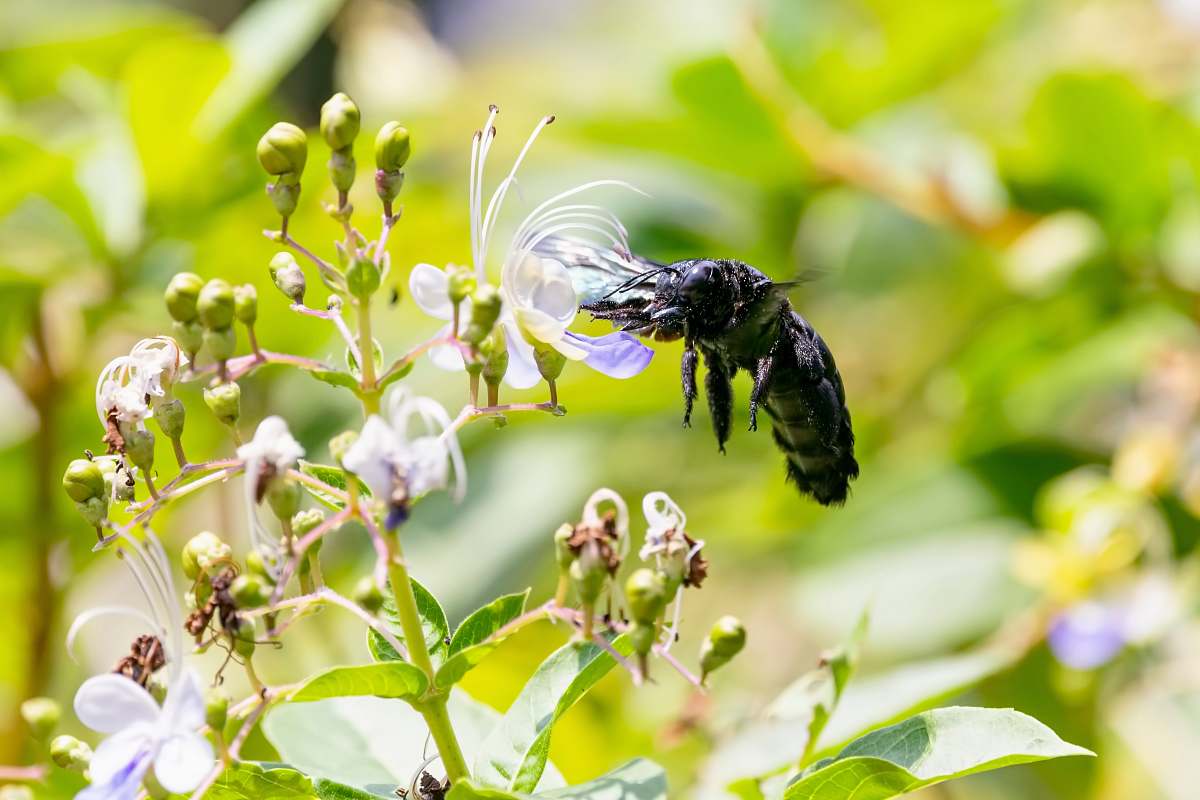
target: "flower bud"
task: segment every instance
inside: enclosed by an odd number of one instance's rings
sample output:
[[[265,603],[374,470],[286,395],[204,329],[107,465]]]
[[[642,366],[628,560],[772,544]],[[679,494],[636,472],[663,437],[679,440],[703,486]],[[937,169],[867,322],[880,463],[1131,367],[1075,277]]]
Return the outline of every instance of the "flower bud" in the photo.
[[[178,398],[167,401],[161,401],[154,406],[154,419],[162,432],[171,439],[179,439],[183,433],[186,416],[186,409],[183,403]]]
[[[35,697],[24,701],[20,707],[20,712],[35,739],[44,740],[57,726],[61,718],[61,708],[57,702],[47,697]]]
[[[534,350],[534,358],[540,374],[547,381],[555,381],[561,375],[566,363],[566,357],[553,348],[539,343]]]
[[[702,680],[710,673],[727,663],[743,649],[746,641],[746,632],[741,622],[733,616],[724,616],[716,622],[702,645],[700,656]]]
[[[568,523],[564,523],[554,532],[554,541],[556,561],[561,571],[567,571],[575,559],[575,554],[567,544],[574,532],[574,526]]]
[[[102,498],[107,496],[106,485],[101,468],[96,462],[86,459],[76,459],[71,461],[63,476],[62,481],[63,488],[71,499],[81,503],[97,497]]]
[[[384,601],[384,595],[371,576],[365,576],[356,583],[352,596],[355,602],[371,614],[376,614],[382,606]]]
[[[320,117],[320,131],[330,148],[335,151],[341,150],[350,146],[359,133],[361,117],[359,109],[352,99],[344,93],[338,92],[322,105]]]
[[[181,348],[192,361],[203,345],[203,329],[197,320],[188,322],[174,321],[173,326],[173,337],[179,344]]]
[[[260,139],[257,146],[257,154],[260,164],[268,174],[278,176],[291,173],[299,176],[303,171],[307,157],[307,142],[305,132],[291,123],[279,122],[272,126]]]
[[[233,289],[227,281],[217,278],[207,282],[201,290],[198,301],[197,308],[201,323],[208,329],[221,329],[229,327],[233,323],[235,312],[235,299]]]
[[[229,697],[224,691],[217,687],[210,687],[205,694],[205,717],[206,723],[211,730],[218,734],[222,732],[226,724],[229,702]]]
[[[243,658],[248,659],[253,655],[259,630],[256,617],[248,619],[239,619],[237,627],[231,634],[235,652]]]
[[[131,431],[125,435],[125,453],[133,464],[144,471],[148,472],[152,469],[154,461],[154,452],[155,436],[151,431],[143,429]]]
[[[166,289],[164,295],[165,302],[169,313],[173,319],[179,322],[190,322],[196,319],[198,298],[204,283],[202,278],[194,273],[182,272],[173,276]]]
[[[270,261],[269,270],[272,280],[278,289],[293,303],[298,305],[303,304],[306,287],[306,280],[302,270],[291,253],[285,252],[278,252]]]
[[[202,531],[191,538],[184,546],[181,559],[183,572],[190,580],[196,580],[202,573],[231,560],[232,556],[232,550],[230,546],[210,531]]]
[[[53,739],[50,745],[50,756],[52,761],[61,768],[81,772],[89,767],[92,756],[92,751],[89,745],[73,736],[67,735],[59,735]]]
[[[238,321],[248,326],[253,325],[257,318],[257,290],[252,284],[244,284],[234,288],[234,300],[235,316]]]
[[[491,333],[500,314],[502,305],[501,295],[496,286],[486,284],[475,289],[471,294],[472,302],[471,316],[462,336],[463,340],[473,345],[478,345]]]
[[[357,171],[357,165],[352,153],[352,148],[347,147],[344,151],[333,151],[327,165],[331,182],[336,189],[342,193],[349,192],[353,185]],[[337,215],[347,212],[345,208],[334,209],[335,218],[341,218]]]
[[[506,338],[503,329],[497,328],[480,344],[480,354],[483,360],[481,375],[490,389],[495,389],[501,382],[508,368],[509,360]]]
[[[457,305],[475,292],[478,286],[477,278],[474,270],[470,267],[459,265],[451,265],[447,267],[448,279],[448,295],[451,303]]]
[[[127,472],[124,477],[114,473],[105,477],[111,491],[111,499],[120,502],[128,503],[134,501],[135,497],[135,484],[132,476]]]
[[[261,552],[255,549],[248,552],[245,558],[246,567],[249,574],[252,574],[269,583],[274,583],[274,579],[270,572]]]
[[[311,508],[299,511],[292,516],[291,522],[294,533],[299,536],[309,533],[316,528],[324,521],[325,517],[324,511],[318,508]],[[319,538],[314,544],[314,548],[319,547],[321,541]]]
[[[638,654],[641,668],[644,674],[646,670],[646,657],[650,652],[658,637],[657,624],[636,622],[629,629],[627,634],[632,645],[634,652]]]
[[[288,478],[279,477],[272,481],[267,490],[266,497],[272,510],[280,520],[290,520],[298,512],[303,492],[298,482]]]
[[[269,592],[260,577],[252,574],[243,574],[236,577],[230,585],[229,590],[230,595],[239,609],[248,609],[260,607],[266,603],[269,597]]]
[[[77,510],[89,524],[98,527],[107,519],[107,514],[109,502],[107,496],[102,497],[94,497],[82,502],[76,502],[75,506]]]
[[[231,426],[235,425],[240,416],[240,386],[235,382],[226,382],[204,390],[203,395],[206,404],[218,419],[225,424]]]
[[[223,361],[232,357],[237,350],[237,336],[232,326],[218,329],[205,329],[203,333],[203,340],[205,348],[214,360]]]
[[[594,549],[585,548],[569,567],[569,576],[582,603],[586,606],[592,606],[599,597],[608,580],[609,574],[606,566]]]
[[[341,466],[346,455],[353,446],[358,441],[359,435],[358,431],[348,430],[339,434],[331,439],[328,446],[331,455],[338,464]]]
[[[381,274],[378,266],[369,258],[356,257],[352,261],[345,275],[347,287],[350,293],[361,300],[368,299],[379,287],[381,283]]]
[[[279,215],[284,218],[290,217],[297,209],[301,186],[298,182],[287,180],[288,176],[284,175],[276,182],[268,185],[266,191],[274,207]]]
[[[667,593],[662,576],[647,568],[639,568],[628,577],[625,587],[625,592],[630,615],[635,622],[644,625],[651,625],[658,619],[667,599]]]
[[[406,163],[411,153],[411,144],[408,130],[395,121],[389,121],[382,126],[377,135],[375,142],[375,157],[377,169],[386,173],[394,173],[399,171]]]

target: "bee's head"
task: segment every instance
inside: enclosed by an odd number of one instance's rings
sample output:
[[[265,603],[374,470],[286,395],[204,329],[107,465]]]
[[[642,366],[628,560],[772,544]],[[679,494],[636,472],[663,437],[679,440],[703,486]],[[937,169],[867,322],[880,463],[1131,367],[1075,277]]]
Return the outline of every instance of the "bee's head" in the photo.
[[[684,304],[694,307],[702,305],[713,298],[720,289],[723,282],[720,268],[713,260],[704,259],[695,261],[682,270],[677,286],[679,299]]]

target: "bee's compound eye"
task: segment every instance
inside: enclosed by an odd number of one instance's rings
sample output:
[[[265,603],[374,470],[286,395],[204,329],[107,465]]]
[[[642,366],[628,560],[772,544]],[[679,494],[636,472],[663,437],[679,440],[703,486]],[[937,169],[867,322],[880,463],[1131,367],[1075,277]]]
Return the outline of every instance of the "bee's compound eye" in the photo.
[[[696,262],[688,268],[683,277],[680,287],[680,292],[687,300],[697,300],[703,297],[716,284],[719,274],[719,268],[714,261],[705,260]]]

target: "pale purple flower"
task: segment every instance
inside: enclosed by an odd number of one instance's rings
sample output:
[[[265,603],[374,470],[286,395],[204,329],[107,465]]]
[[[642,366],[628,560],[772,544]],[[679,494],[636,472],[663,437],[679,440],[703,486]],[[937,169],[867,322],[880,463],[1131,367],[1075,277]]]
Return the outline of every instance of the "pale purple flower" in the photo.
[[[1101,666],[1112,660],[1126,644],[1120,615],[1116,609],[1107,604],[1094,601],[1085,601],[1060,612],[1051,622],[1047,637],[1048,644],[1056,659],[1064,665],[1077,670],[1090,670]]]
[[[238,448],[237,456],[245,461],[245,498],[247,509],[247,522],[252,544],[264,557],[272,570],[278,570],[283,556],[278,537],[273,537],[264,527],[258,516],[259,483],[266,472],[268,481],[294,468],[305,452],[303,448],[291,434],[286,421],[281,417],[272,415],[261,421],[251,441]]]

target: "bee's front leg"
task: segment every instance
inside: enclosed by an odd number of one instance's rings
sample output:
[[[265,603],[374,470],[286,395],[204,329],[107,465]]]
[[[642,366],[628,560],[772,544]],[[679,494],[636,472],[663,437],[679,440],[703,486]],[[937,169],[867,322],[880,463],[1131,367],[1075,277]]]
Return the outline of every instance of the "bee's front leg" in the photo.
[[[775,346],[772,346],[770,353],[757,360],[753,378],[754,382],[750,398],[749,412],[750,420],[749,430],[757,431],[757,408],[765,396],[771,379],[774,363]]]
[[[696,373],[697,371],[698,355],[693,343],[689,341],[684,348],[681,365],[681,379],[685,405],[683,427],[691,427],[691,422],[690,418],[697,393]]]

